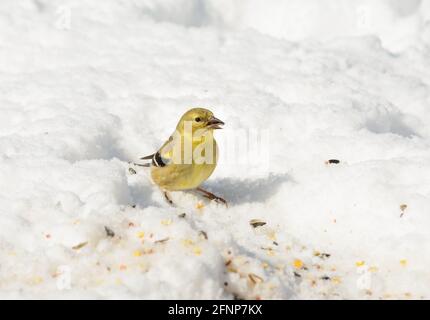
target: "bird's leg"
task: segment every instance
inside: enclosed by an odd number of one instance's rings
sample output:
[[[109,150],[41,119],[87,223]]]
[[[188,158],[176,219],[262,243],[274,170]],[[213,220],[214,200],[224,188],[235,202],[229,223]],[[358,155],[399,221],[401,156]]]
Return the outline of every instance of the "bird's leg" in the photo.
[[[170,198],[167,192],[166,191],[162,192],[164,193],[164,196],[166,200],[170,205],[174,206],[174,204],[172,200]]]
[[[197,188],[196,190],[201,192],[202,193],[204,194],[202,195],[210,200],[213,200],[219,203],[221,202],[227,206],[228,206],[227,201],[224,199],[215,195],[212,193],[201,188]]]

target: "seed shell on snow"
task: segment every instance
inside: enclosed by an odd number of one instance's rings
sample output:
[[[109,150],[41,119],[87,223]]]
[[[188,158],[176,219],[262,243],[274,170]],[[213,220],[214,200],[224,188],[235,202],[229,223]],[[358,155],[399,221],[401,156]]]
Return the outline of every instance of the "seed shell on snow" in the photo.
[[[113,230],[108,227],[106,225],[104,228],[107,236],[110,237],[114,237],[115,235],[114,231],[111,231]]]
[[[325,162],[327,164],[339,164],[340,162],[340,160],[336,159],[330,159]]]
[[[83,242],[77,245],[72,247],[73,250],[77,250],[81,249],[87,245],[89,243],[87,242]]]
[[[251,220],[250,221],[250,225],[254,228],[260,227],[265,225],[267,224],[266,222],[259,219],[253,219]]]
[[[207,240],[208,240],[208,236],[206,232],[202,230],[200,231],[199,232],[199,236],[204,239]]]
[[[255,274],[251,273],[249,275],[248,273],[248,278],[250,279],[253,284],[255,284],[259,283],[264,282],[263,278],[262,278],[259,276]]]
[[[169,237],[166,238],[158,240],[157,240],[153,243],[159,244],[164,243],[168,241],[169,241]]]

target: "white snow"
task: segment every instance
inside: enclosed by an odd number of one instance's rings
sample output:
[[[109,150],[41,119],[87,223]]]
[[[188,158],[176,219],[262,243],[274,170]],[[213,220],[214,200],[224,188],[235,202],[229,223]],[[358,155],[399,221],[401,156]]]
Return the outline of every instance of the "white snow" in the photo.
[[[0,11],[0,298],[56,298],[217,299],[221,298],[268,299],[348,298],[371,299],[430,298],[430,147],[430,1],[413,0],[308,1],[152,0],[89,0],[1,0]],[[127,164],[155,151],[172,132],[181,114],[195,105],[209,108],[226,123],[226,129],[216,132],[222,159],[206,187],[229,200],[229,208],[208,202],[191,193],[173,193],[176,208],[170,207],[150,180],[148,169]],[[253,218],[268,223],[255,229],[249,225]],[[328,159],[340,159],[340,164],[325,164]],[[105,226],[116,235],[108,237]]]

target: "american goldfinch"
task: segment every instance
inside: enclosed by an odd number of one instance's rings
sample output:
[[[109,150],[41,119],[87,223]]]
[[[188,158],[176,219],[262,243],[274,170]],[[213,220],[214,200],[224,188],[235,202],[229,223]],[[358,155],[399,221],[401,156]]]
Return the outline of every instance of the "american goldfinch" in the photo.
[[[186,112],[182,117],[177,125],[176,130],[158,151],[151,155],[141,158],[143,160],[152,160],[150,165],[152,179],[163,191],[166,199],[170,204],[174,203],[169,199],[168,191],[174,191],[195,190],[201,192],[206,198],[227,204],[225,200],[201,188],[200,185],[209,178],[216,168],[218,156],[218,147],[213,135],[214,130],[219,129],[225,124],[215,117],[211,111],[201,108],[195,108]]]

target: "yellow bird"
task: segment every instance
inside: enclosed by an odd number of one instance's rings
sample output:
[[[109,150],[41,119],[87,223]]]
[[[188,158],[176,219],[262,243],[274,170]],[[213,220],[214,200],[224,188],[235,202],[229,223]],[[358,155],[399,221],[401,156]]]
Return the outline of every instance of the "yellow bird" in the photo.
[[[206,198],[227,204],[225,200],[201,188],[200,185],[209,178],[216,168],[218,156],[218,147],[213,135],[214,130],[219,129],[225,123],[216,118],[211,111],[203,108],[195,108],[188,111],[183,115],[178,124],[175,131],[159,150],[154,154],[141,158],[143,160],[152,160],[150,165],[152,179],[163,191],[166,199],[171,205],[173,203],[168,194],[169,191],[176,191],[195,190],[201,192]]]

